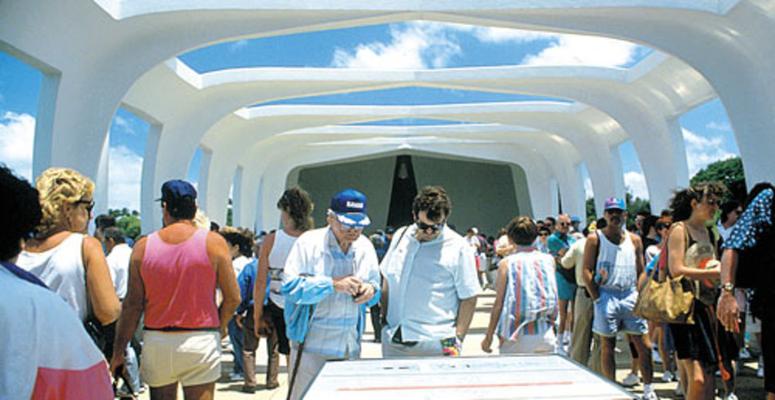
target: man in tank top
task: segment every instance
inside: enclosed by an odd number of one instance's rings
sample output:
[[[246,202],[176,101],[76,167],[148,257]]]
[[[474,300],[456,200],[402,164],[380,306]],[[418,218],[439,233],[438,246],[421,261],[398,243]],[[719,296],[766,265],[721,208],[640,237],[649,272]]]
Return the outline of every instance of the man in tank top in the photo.
[[[137,327],[140,317],[144,313],[144,343],[141,367],[143,377],[151,388],[151,399],[175,399],[180,382],[186,398],[212,398],[215,381],[221,377],[221,339],[226,336],[227,325],[241,299],[226,241],[219,233],[197,228],[193,221],[197,210],[195,189],[190,183],[180,180],[164,182],[161,199],[164,227],[137,242],[130,257],[129,286],[118,325],[111,367],[112,372],[124,364],[124,350]],[[220,309],[216,303],[216,288],[220,289],[223,299]]]
[[[651,351],[643,343],[643,335],[648,332],[647,323],[644,319],[636,317],[633,313],[638,294],[637,289],[638,278],[643,272],[643,255],[641,238],[623,229],[627,216],[625,201],[617,198],[610,198],[605,201],[604,214],[607,224],[605,228],[589,235],[584,253],[584,280],[594,302],[593,332],[601,339],[601,368],[604,375],[611,380],[615,380],[615,369],[614,350],[617,332],[629,334],[638,351],[641,369],[645,384],[643,398],[648,400],[657,399],[652,384],[653,373]]]

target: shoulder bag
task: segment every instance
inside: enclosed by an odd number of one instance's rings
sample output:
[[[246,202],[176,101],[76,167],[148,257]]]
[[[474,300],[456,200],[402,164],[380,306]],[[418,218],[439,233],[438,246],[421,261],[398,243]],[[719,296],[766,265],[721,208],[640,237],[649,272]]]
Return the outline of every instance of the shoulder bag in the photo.
[[[650,273],[644,286],[639,292],[638,298],[633,312],[637,316],[655,322],[678,324],[694,324],[693,315],[694,301],[695,297],[692,289],[687,290],[683,284],[683,277],[674,278],[666,274],[660,273],[657,280],[652,278],[657,270],[668,268],[668,249],[666,244],[660,253],[657,265]],[[688,243],[688,236],[685,232],[686,243]]]

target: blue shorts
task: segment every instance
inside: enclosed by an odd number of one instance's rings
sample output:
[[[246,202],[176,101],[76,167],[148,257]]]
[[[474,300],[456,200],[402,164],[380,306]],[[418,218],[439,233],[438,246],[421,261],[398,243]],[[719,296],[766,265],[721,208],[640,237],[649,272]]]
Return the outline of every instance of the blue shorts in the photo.
[[[599,291],[600,295],[594,304],[594,309],[593,332],[604,337],[612,337],[616,336],[617,332],[621,332],[636,335],[642,335],[648,333],[647,321],[634,315],[633,310],[639,294],[636,290],[625,291],[609,290],[602,288]]]
[[[568,282],[559,272],[555,272],[555,276],[557,285],[558,295],[559,300],[571,301],[575,299],[575,294],[577,286],[575,283]]]

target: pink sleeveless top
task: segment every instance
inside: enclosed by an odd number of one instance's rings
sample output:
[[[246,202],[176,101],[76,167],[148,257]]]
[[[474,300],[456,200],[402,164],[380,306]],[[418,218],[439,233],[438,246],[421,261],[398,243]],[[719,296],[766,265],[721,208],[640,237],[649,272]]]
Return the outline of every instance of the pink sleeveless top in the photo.
[[[169,244],[163,241],[156,231],[148,237],[141,269],[141,275],[145,288],[145,325],[148,330],[178,330],[217,329],[219,325],[219,317],[215,298],[216,274],[207,254],[206,242],[208,231],[199,228],[188,240],[178,244]]]

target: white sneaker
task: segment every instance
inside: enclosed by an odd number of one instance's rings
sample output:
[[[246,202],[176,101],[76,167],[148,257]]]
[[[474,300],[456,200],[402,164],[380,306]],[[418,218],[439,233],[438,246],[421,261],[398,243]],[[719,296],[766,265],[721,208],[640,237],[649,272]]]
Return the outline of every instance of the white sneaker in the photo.
[[[679,383],[676,387],[674,391],[674,396],[677,398],[683,398],[684,396],[684,395],[681,384]]]
[[[733,393],[731,393],[725,397],[724,396],[724,400],[738,400],[738,397]]]
[[[636,385],[640,382],[638,375],[634,374],[631,372],[622,380],[622,385],[626,387],[632,387]]]
[[[644,393],[641,397],[642,400],[659,400],[659,398],[655,392],[653,390],[649,392],[644,392]]]
[[[674,380],[675,380],[675,376],[672,371],[668,370],[669,371],[665,371],[662,375],[662,381],[666,383],[670,382]]]
[[[654,349],[652,349],[652,358],[654,363],[658,364],[662,364],[662,360],[660,355],[658,351]]]
[[[757,378],[764,378],[764,368],[760,363],[760,365],[757,370],[756,374]]]
[[[739,354],[739,358],[742,360],[753,358],[747,348],[744,348],[740,350]]]

